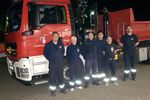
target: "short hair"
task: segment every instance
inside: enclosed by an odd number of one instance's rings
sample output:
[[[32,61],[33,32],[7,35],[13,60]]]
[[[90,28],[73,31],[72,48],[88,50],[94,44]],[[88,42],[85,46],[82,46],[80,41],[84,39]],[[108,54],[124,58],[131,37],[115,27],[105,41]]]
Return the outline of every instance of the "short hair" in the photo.
[[[93,34],[94,36],[94,33],[93,32],[89,32],[86,34],[90,35],[88,34]]]
[[[76,39],[77,41],[77,37],[76,36],[72,36],[71,39],[72,41],[72,39]]]
[[[126,24],[126,28],[130,27],[133,28],[132,25],[128,24],[127,26]]]
[[[52,36],[56,34],[59,35],[59,33],[57,32],[52,32]]]
[[[109,34],[106,38],[106,39],[111,38],[112,40],[112,38]]]
[[[103,33],[102,29],[101,31],[100,29],[97,33],[98,36],[99,33]]]

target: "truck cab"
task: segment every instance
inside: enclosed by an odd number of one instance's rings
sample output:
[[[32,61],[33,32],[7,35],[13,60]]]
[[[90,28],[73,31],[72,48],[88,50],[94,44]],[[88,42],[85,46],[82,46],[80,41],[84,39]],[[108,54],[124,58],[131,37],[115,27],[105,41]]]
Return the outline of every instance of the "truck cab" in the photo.
[[[70,18],[71,14],[70,12],[71,8],[69,0],[18,0],[10,7],[7,13],[5,40],[7,58],[8,70],[11,76],[15,76],[16,78],[26,82],[28,82],[32,81],[33,77],[48,74],[49,69],[48,68],[48,62],[43,55],[43,51],[45,44],[49,42],[51,39],[51,35],[53,31],[58,32],[66,48],[70,43],[70,36],[71,38],[73,29],[73,25]]]

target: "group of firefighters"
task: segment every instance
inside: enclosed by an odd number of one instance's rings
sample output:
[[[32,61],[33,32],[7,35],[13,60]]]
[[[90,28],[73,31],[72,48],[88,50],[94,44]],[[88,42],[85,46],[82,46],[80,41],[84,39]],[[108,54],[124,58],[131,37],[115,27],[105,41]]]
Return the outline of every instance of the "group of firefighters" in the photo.
[[[68,46],[66,56],[68,60],[69,66],[69,78],[70,76],[69,85],[70,89],[72,92],[76,88],[82,89],[84,86],[84,88],[88,88],[91,81],[93,85],[99,85],[100,83],[104,83],[106,87],[107,86],[111,83],[114,85],[119,85],[117,81],[118,80],[116,74],[116,64],[115,55],[118,49],[117,49],[116,45],[112,43],[112,38],[108,35],[105,40],[104,37],[102,30],[97,33],[97,37],[96,39],[93,32],[89,32],[88,35],[87,39],[81,46],[77,45],[77,38],[76,36],[72,36],[71,41],[71,45]],[[60,92],[65,94],[66,92],[66,88],[63,76],[63,60],[65,51],[64,46],[57,32],[53,32],[52,35],[52,40],[48,43],[45,46],[44,51],[44,55],[49,62],[49,88],[51,92],[51,95],[54,96],[56,95],[56,90],[57,84],[59,84]],[[121,37],[120,42],[120,47],[121,45],[123,51],[124,65],[125,67],[123,80],[125,81],[129,76],[129,75],[131,71],[132,80],[136,80],[136,70],[135,66],[136,62],[136,48],[139,44],[138,39],[136,35],[132,34],[132,26],[128,25],[126,29],[126,34]],[[84,58],[85,62],[83,63],[82,57]]]

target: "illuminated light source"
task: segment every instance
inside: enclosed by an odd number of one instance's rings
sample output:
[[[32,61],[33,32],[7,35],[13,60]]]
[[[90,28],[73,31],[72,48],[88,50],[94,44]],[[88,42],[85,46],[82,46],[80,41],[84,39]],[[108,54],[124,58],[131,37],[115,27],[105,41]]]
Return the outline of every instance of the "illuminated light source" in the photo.
[[[95,15],[95,11],[91,11],[90,14],[91,15]]]

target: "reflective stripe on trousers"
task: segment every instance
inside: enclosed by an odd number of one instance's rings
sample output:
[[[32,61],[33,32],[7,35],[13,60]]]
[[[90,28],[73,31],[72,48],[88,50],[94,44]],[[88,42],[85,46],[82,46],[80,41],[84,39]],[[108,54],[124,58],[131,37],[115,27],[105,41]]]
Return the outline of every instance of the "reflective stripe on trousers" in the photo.
[[[65,86],[65,84],[61,84],[63,85],[59,85],[60,89],[63,89]]]
[[[57,90],[56,89],[56,86],[49,86],[49,89],[53,91]]]

